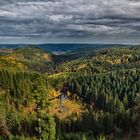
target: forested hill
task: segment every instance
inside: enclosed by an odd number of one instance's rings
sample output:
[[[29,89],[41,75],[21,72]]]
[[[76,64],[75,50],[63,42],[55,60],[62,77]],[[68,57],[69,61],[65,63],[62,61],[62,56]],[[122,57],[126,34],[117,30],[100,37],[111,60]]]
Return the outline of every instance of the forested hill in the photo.
[[[54,56],[52,53],[48,52],[47,52],[43,50],[38,47],[32,46],[26,46],[28,47],[18,48],[10,48],[0,49],[0,66],[5,69],[9,69],[10,68],[18,70],[28,70],[44,72],[45,70],[45,69],[49,68],[49,64],[50,66],[53,62]]]
[[[124,68],[139,68],[140,58],[140,47],[130,47],[128,48],[112,48],[102,49],[97,51],[97,50],[92,53],[91,53],[85,57],[80,58],[73,61],[71,61],[60,66],[60,70],[62,67],[62,70],[66,71],[70,71],[74,70],[79,72],[80,71],[91,70],[96,72],[97,71],[105,72],[109,72],[113,70],[118,70]]]
[[[52,52],[48,52],[38,47],[32,46],[16,48],[8,48],[0,49],[0,128],[0,138],[3,140],[7,139],[14,140],[24,140],[28,139],[35,140],[39,139],[46,140],[127,140],[139,140],[140,134],[140,46],[118,46],[115,45],[111,47],[99,48],[84,47],[58,54]]]

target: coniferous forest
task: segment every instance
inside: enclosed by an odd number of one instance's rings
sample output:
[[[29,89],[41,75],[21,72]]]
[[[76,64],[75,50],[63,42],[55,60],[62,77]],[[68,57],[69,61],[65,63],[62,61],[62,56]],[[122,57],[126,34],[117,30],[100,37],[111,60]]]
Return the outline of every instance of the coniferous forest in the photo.
[[[57,55],[51,52],[48,52],[36,46],[30,46],[18,48],[0,49],[0,139],[3,140],[78,140],[139,140],[140,136],[140,46],[121,46],[112,45],[112,47],[100,48],[90,48],[90,47],[78,49]]]

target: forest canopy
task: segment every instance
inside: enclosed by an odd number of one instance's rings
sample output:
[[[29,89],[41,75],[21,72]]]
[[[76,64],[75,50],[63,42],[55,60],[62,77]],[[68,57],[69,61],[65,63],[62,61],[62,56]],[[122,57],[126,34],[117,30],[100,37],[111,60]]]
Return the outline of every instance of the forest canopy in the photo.
[[[93,140],[132,139],[138,139],[140,132],[140,49],[138,46],[128,47],[123,47],[95,49],[92,52],[87,50],[86,55],[74,55],[81,52],[80,49],[64,54],[56,55],[45,51],[37,47],[29,46],[28,47],[9,50],[7,49],[0,49],[0,128],[0,133],[1,139],[10,139],[12,140],[27,139],[37,140],[35,139],[50,140]]]

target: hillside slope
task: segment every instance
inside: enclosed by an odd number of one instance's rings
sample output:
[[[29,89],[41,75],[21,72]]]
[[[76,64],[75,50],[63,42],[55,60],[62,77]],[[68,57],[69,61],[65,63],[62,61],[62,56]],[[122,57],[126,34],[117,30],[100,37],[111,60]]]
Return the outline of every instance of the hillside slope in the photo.
[[[41,49],[37,47],[28,46],[28,47],[21,48],[5,49],[1,49],[0,52],[0,67],[3,68],[11,68],[19,70],[37,70],[36,68],[41,71],[45,65],[47,62],[48,64],[53,62],[53,55],[50,53],[46,52]]]
[[[140,127],[140,46],[123,47],[96,49],[91,50],[89,49],[84,53],[85,49],[74,50],[65,54],[55,55],[42,50],[42,49],[35,47],[31,47],[11,49],[4,49],[0,50],[0,112],[1,110],[0,119],[0,138],[23,139],[31,139],[36,140],[40,138],[44,139],[53,140],[57,139],[62,140],[79,140],[83,139],[91,140],[132,139],[139,139]]]

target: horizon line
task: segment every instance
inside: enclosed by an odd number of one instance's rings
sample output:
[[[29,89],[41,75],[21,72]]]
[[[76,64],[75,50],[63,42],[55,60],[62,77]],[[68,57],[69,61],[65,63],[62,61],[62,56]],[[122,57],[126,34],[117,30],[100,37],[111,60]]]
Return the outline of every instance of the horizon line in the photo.
[[[55,43],[51,42],[46,43],[48,42],[44,43],[0,43],[0,45],[58,45],[56,44],[61,45],[65,44],[74,45],[130,45],[135,46],[140,45],[140,43],[138,44],[137,42],[136,44],[132,43],[82,43],[84,42],[80,43],[81,42],[77,43],[79,42],[73,43],[75,42],[71,43],[73,42],[53,42]]]

